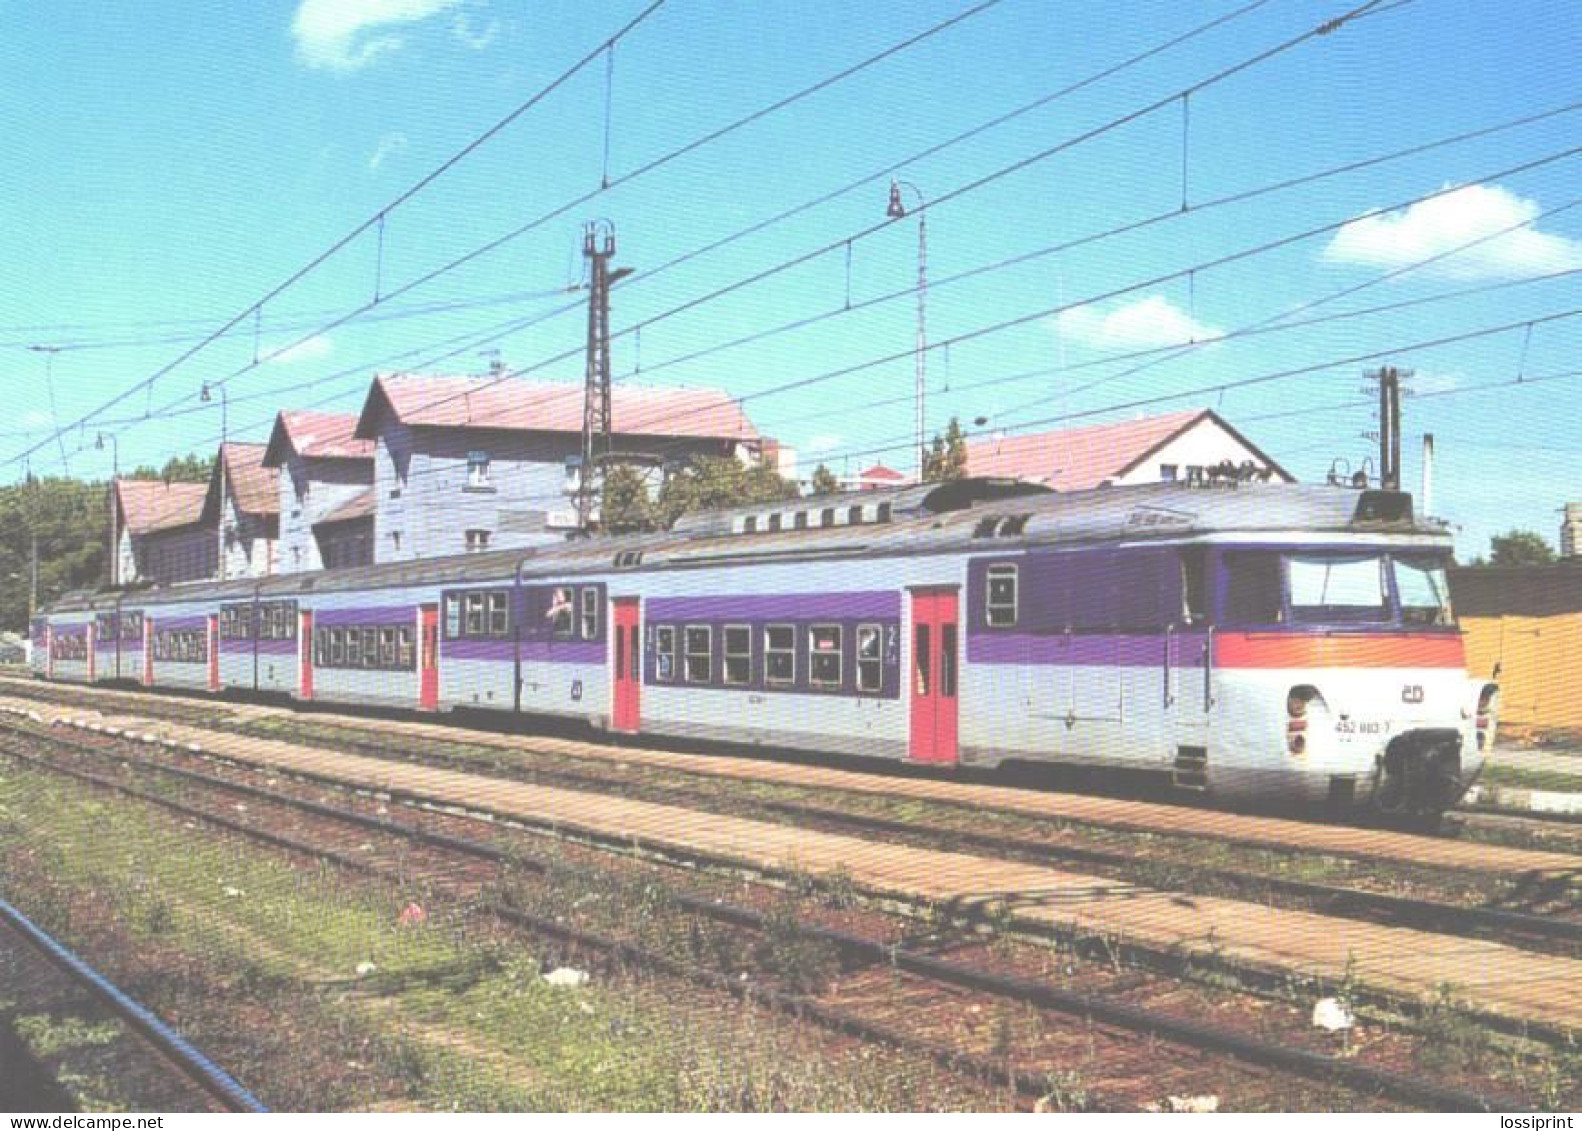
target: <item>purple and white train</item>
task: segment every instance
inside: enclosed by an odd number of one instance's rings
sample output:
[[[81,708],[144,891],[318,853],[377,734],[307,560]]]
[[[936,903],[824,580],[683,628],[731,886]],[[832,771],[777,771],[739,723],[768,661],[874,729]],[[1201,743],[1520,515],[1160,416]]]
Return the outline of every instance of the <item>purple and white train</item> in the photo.
[[[55,680],[250,692],[432,712],[471,709],[576,719],[601,729],[942,764],[1016,761],[1157,770],[1185,789],[1236,798],[1277,798],[1432,815],[1453,804],[1478,775],[1495,729],[1498,687],[1469,680],[1445,582],[1451,540],[1442,525],[1414,518],[1409,494],[1289,485],[1164,485],[1062,494],[1001,480],[955,482],[690,515],[665,534],[585,539],[560,546],[165,589],[68,595],[34,622],[36,674]]]

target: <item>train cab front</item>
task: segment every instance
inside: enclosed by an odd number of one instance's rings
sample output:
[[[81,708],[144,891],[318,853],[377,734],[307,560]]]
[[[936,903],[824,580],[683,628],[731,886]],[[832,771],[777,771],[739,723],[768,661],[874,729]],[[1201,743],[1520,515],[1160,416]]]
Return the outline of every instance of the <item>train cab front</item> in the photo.
[[[1245,685],[1237,700],[1246,704],[1255,686],[1265,698],[1259,741],[1280,750],[1295,796],[1326,803],[1336,811],[1370,810],[1387,817],[1432,818],[1454,805],[1477,779],[1494,739],[1498,686],[1467,679],[1463,638],[1453,618],[1445,580],[1446,555],[1411,547],[1252,550],[1226,553],[1227,573],[1257,598],[1261,627],[1224,631],[1218,644],[1224,675]]]

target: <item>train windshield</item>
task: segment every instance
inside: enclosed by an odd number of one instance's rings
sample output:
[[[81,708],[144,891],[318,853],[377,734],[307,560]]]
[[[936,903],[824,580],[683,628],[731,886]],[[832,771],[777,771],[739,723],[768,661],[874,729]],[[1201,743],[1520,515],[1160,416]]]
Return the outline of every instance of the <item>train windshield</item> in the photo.
[[[1396,556],[1392,560],[1396,590],[1400,601],[1402,622],[1408,625],[1451,626],[1454,622],[1443,559],[1414,556]]]
[[[1381,555],[1327,554],[1292,554],[1287,557],[1287,577],[1291,615],[1294,621],[1316,623],[1388,622],[1391,618],[1385,556]]]

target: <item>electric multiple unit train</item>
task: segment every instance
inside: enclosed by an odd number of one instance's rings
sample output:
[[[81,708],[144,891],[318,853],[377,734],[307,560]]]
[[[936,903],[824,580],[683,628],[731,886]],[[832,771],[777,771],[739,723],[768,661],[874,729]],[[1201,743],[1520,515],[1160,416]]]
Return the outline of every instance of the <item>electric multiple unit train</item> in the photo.
[[[689,515],[667,533],[572,540],[562,545],[160,589],[68,595],[33,624],[35,673],[52,680],[240,692],[438,712],[462,709],[579,719],[599,729],[945,765],[1037,762],[1158,771],[1183,789],[1234,799],[1281,799],[1431,816],[1454,804],[1480,772],[1497,723],[1498,686],[1469,678],[1445,583],[1451,540],[1442,525],[1415,517],[1407,493],[1273,484],[1167,484],[1057,494],[1023,482],[970,480]]]

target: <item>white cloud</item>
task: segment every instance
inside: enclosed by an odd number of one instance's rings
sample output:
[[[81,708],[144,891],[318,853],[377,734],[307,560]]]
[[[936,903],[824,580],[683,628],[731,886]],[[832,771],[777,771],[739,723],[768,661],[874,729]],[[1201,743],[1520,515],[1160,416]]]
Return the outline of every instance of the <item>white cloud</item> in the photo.
[[[291,26],[299,58],[309,66],[343,72],[357,70],[383,55],[398,49],[404,41],[402,36],[386,28],[418,22],[459,5],[464,0],[301,0]]]
[[[405,134],[398,131],[390,131],[381,137],[367,164],[370,171],[377,172],[386,160],[408,148],[409,142]]]
[[[838,450],[844,442],[844,438],[836,434],[820,434],[810,438],[803,447],[803,451],[811,456]]]
[[[451,25],[451,31],[455,38],[474,50],[482,50],[488,47],[497,37],[501,29],[501,23],[496,19],[491,19],[480,28],[466,12],[460,12],[454,18]]]
[[[1412,392],[1424,395],[1432,395],[1452,392],[1461,387],[1465,379],[1464,373],[1452,371],[1448,372],[1428,371],[1417,369],[1406,383]]]
[[[1421,274],[1463,279],[1517,278],[1582,267],[1582,241],[1517,226],[1531,223],[1541,212],[1538,204],[1497,186],[1469,185],[1395,212],[1370,212],[1342,227],[1323,251],[1325,260],[1395,269],[1440,255],[1477,240],[1485,241],[1424,267]]]
[[[1219,337],[1223,330],[1197,321],[1162,296],[1153,295],[1104,311],[1090,305],[1079,306],[1059,313],[1054,321],[1056,331],[1069,339],[1094,347],[1129,349],[1141,349],[1184,344]]]
[[[289,345],[277,353],[272,348],[260,356],[267,357],[269,364],[292,364],[326,358],[333,353],[333,342],[327,335],[319,334]]]
[[[54,419],[50,413],[39,410],[29,410],[24,415],[22,422],[24,427],[29,429],[40,428],[51,425]]]

